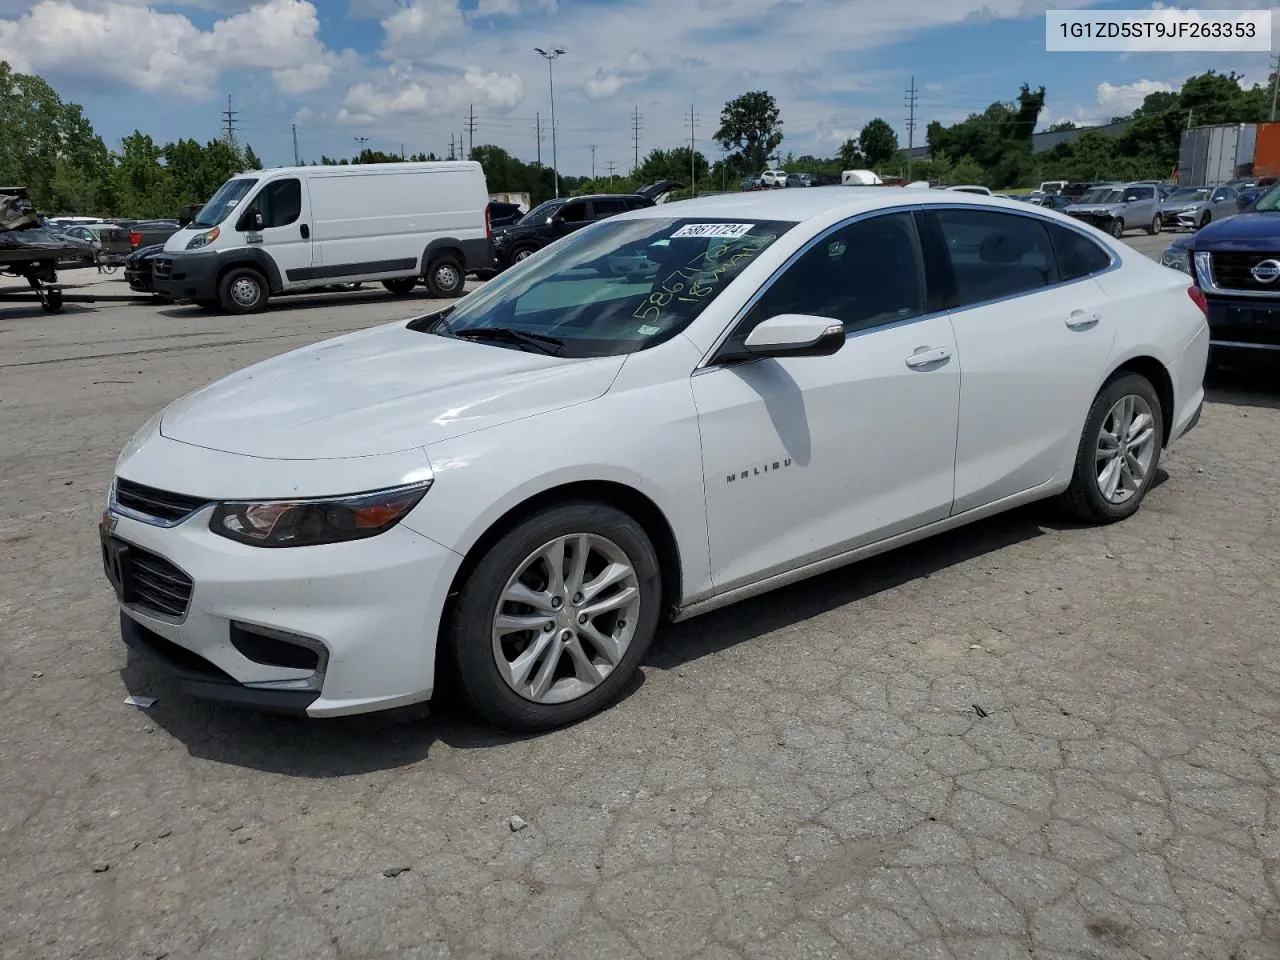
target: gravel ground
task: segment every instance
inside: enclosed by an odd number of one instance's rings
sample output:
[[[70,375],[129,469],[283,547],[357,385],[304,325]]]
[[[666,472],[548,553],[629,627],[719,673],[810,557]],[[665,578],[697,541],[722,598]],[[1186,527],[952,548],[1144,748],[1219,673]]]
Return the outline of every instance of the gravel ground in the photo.
[[[1024,509],[662,632],[639,678],[615,708],[574,728],[526,740],[495,735],[448,702],[383,716],[307,722],[225,711],[184,700],[125,656],[94,530],[116,453],[134,429],[170,399],[259,358],[413,311],[406,300],[360,294],[299,299],[254,319],[229,319],[185,308],[113,305],[49,316],[25,307],[0,312],[0,657],[5,693],[0,709],[0,956],[19,958],[708,958],[950,958],[954,960],[1192,958],[1255,960],[1280,957],[1280,654],[1275,623],[1280,580],[1280,389],[1274,368],[1219,376],[1199,427],[1164,459],[1164,478],[1135,519],[1104,530],[1074,526],[1045,505]],[[159,697],[149,710],[125,705],[129,693]],[[1133,239],[1143,252],[1159,252],[1169,237]]]

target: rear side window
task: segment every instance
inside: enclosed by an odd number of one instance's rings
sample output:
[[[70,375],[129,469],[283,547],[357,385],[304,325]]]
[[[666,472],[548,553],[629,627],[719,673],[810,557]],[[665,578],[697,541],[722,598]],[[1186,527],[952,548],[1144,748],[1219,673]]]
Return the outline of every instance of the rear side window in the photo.
[[[1095,242],[1076,231],[1056,224],[1048,224],[1047,228],[1050,235],[1058,266],[1059,279],[1063,281],[1075,280],[1107,269],[1111,263],[1111,256]]]
[[[981,209],[943,209],[934,212],[946,245],[955,280],[959,306],[1035,291],[1057,281],[1055,258],[1048,232],[1042,221],[1029,217]]]
[[[566,204],[562,209],[560,213],[560,218],[563,222],[570,223],[575,223],[584,222],[587,218],[586,201],[578,201]]]
[[[1154,199],[1155,191],[1153,187],[1131,187],[1125,193],[1126,199],[1133,198],[1139,200]]]
[[[625,212],[627,208],[625,202],[620,199],[606,199],[592,201],[593,211],[593,219],[601,219]]]

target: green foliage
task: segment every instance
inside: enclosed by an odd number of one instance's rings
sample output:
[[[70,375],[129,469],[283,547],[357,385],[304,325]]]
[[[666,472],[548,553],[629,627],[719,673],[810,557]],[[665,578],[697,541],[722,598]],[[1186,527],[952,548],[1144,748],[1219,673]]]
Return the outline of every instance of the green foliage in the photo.
[[[981,184],[984,178],[984,169],[975,159],[965,156],[951,168],[945,182],[955,185],[967,185]]]
[[[721,126],[713,137],[719,144],[739,157],[743,168],[756,174],[766,167],[768,159],[782,142],[780,111],[774,98],[765,91],[751,91],[726,103],[721,113]]]
[[[877,117],[864,126],[859,136],[858,143],[860,151],[870,168],[878,168],[889,162],[898,151],[897,135],[889,124],[881,118]]]
[[[866,167],[867,163],[858,140],[849,139],[841,146],[838,157],[841,171],[848,169],[862,169]]]
[[[637,187],[661,180],[668,179],[684,184],[686,188],[691,188],[691,149],[683,146],[668,150],[654,149],[643,159],[639,167],[630,178]],[[696,152],[692,159],[698,185],[706,189],[710,176],[710,166],[706,158],[701,152]]]

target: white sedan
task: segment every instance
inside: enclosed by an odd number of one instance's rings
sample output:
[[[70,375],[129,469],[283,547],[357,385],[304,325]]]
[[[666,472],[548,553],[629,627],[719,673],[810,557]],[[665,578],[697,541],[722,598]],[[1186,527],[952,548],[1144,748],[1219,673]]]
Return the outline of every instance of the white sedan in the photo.
[[[1153,483],[1162,451],[1198,422],[1208,342],[1203,300],[1185,277],[1052,210],[968,194],[834,188],[716,196],[641,210],[592,225],[551,245],[467,297],[426,316],[354,333],[267,360],[175,402],[142,427],[120,456],[101,530],[103,563],[120,600],[123,638],[200,697],[315,716],[347,715],[428,700],[445,661],[470,704],[492,722],[527,731],[572,722],[608,704],[635,673],[662,619],[686,618],[1031,501],[1059,496],[1084,520],[1104,524],[1133,515]]]

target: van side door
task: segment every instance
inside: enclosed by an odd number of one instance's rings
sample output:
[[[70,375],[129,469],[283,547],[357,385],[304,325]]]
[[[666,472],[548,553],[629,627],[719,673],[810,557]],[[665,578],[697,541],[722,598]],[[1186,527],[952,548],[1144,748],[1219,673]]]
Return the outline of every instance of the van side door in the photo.
[[[275,265],[284,290],[315,284],[321,273],[315,245],[311,241],[310,206],[306,183],[302,178],[292,176],[269,180],[250,200],[236,221],[236,229],[243,237],[244,244],[251,248],[260,248]]]

